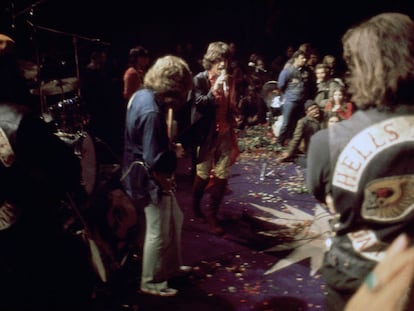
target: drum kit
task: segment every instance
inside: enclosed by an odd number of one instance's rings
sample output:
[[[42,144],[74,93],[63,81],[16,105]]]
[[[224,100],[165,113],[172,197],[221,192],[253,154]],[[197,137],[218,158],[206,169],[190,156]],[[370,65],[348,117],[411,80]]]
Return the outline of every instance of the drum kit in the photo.
[[[92,194],[94,190],[97,177],[97,171],[96,154],[94,144],[94,140],[88,132],[87,127],[89,119],[83,111],[80,96],[67,96],[67,94],[72,94],[78,90],[78,78],[74,77],[66,77],[68,78],[55,79],[40,82],[38,87],[30,89],[30,94],[42,97],[41,102],[46,102],[47,97],[59,96],[60,100],[50,105],[42,105],[41,117],[45,122],[53,124],[55,131],[55,135],[68,145],[79,159],[81,166],[81,184],[88,195]],[[29,80],[35,80],[38,76],[38,66],[29,62],[23,62],[21,68],[24,77]]]
[[[86,204],[77,202],[73,199],[69,200],[68,206],[61,206],[65,211],[66,217],[64,221],[68,231],[74,232],[81,237],[89,249],[92,268],[101,282],[106,283],[113,274],[122,267],[129,253],[128,248],[124,245],[132,245],[136,239],[133,233],[138,223],[135,207],[123,189],[115,186],[111,187],[107,186],[102,191],[102,179],[109,180],[116,177],[120,168],[118,164],[108,165],[100,167],[97,163],[97,155],[95,149],[95,143],[100,141],[88,133],[89,118],[83,110],[80,96],[70,96],[78,90],[79,80],[75,77],[69,77],[41,82],[39,87],[31,89],[30,93],[37,96],[50,97],[56,96],[60,98],[57,102],[46,106],[42,111],[41,117],[48,123],[52,124],[55,130],[54,134],[69,146],[80,162],[81,172],[81,179],[80,183],[87,195]],[[83,215],[82,209],[76,205],[86,205],[89,216],[93,221]],[[34,70],[29,65],[27,70]],[[25,72],[26,77],[32,74]],[[82,229],[78,230],[79,224]],[[98,181],[98,170],[100,177]]]
[[[80,222],[83,229],[81,230],[82,238],[89,248],[91,264],[100,281],[106,283],[115,272],[122,268],[130,251],[126,245],[135,245],[138,223],[137,212],[134,205],[125,192],[117,183],[111,184],[111,180],[116,179],[120,171],[119,164],[106,165],[98,166],[96,159],[95,143],[100,141],[99,138],[92,137],[87,130],[89,119],[82,109],[82,103],[79,96],[69,96],[78,90],[78,78],[72,77],[59,79],[54,79],[40,84],[39,88],[30,90],[33,95],[44,96],[58,96],[62,99],[46,108],[42,113],[42,117],[47,123],[52,123],[55,129],[55,135],[68,145],[79,159],[81,168],[81,184],[89,198],[87,200],[87,206],[90,219],[83,216],[81,210],[73,202],[70,208],[74,213],[75,217]],[[71,224],[73,219],[66,221]],[[98,170],[100,175],[98,181]]]
[[[85,113],[81,100],[79,85],[80,75],[78,53],[78,41],[81,40],[95,44],[110,45],[108,43],[96,38],[92,38],[39,25],[35,22],[37,13],[44,1],[40,0],[33,3],[25,8],[15,12],[15,4],[12,0],[10,10],[12,14],[12,30],[16,28],[15,20],[25,17],[24,27],[30,32],[30,40],[34,45],[34,58],[35,62],[24,60],[19,61],[20,70],[30,89],[30,93],[40,99],[40,116],[45,122],[53,124],[56,129],[55,133],[58,137],[72,148],[74,153],[80,160],[82,172],[82,184],[89,195],[94,192],[98,168],[96,162],[95,141],[88,132],[89,116]],[[74,75],[68,73],[64,63],[69,63],[61,59],[58,65],[54,63],[48,68],[48,63],[45,59],[40,45],[46,41],[42,40],[41,33],[49,34],[51,39],[61,43],[70,38],[73,45],[73,52],[74,68]],[[57,55],[50,56],[51,60],[60,59]],[[48,79],[56,76],[60,78]]]
[[[81,235],[90,250],[90,259],[93,266],[100,279],[105,282],[107,278],[107,272],[115,271],[117,266],[122,266],[129,248],[123,245],[135,243],[137,239],[133,238],[133,227],[137,225],[137,220],[135,206],[119,184],[119,164],[106,165],[98,164],[95,144],[99,143],[108,150],[102,150],[112,154],[108,145],[100,139],[89,134],[90,126],[89,115],[85,112],[79,86],[80,78],[78,54],[78,40],[88,41],[94,44],[109,45],[108,43],[95,38],[91,38],[38,25],[32,22],[33,18],[33,9],[38,7],[44,1],[38,1],[28,7],[13,15],[13,18],[30,12],[29,16],[26,21],[32,31],[31,39],[35,44],[35,62],[24,60],[19,60],[19,68],[34,99],[40,101],[40,117],[53,128],[54,134],[68,146],[79,160],[81,171],[81,195],[76,194],[72,199],[68,193],[68,198],[62,202],[63,220],[65,229],[77,236]],[[58,53],[45,58],[40,57],[41,32],[52,34],[51,38],[66,42],[66,38],[72,38],[74,62],[66,62],[67,57],[60,57]],[[68,70],[67,63],[74,66]],[[48,56],[46,52],[41,57]],[[83,214],[87,210],[87,217]]]

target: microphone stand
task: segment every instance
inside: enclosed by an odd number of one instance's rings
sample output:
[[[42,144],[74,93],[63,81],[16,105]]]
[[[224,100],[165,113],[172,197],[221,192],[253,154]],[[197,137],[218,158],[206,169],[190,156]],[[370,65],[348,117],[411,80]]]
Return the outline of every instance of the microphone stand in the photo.
[[[73,44],[75,52],[75,67],[77,80],[79,81],[80,77],[79,61],[78,52],[78,38],[75,36],[73,36]],[[78,86],[77,92],[77,94],[80,98],[80,88]]]
[[[38,39],[36,29],[34,25],[31,21],[27,20],[26,19],[26,23],[30,26],[30,40],[34,41],[35,51],[35,59],[38,70],[37,73],[36,81],[40,82],[40,70],[41,66],[40,55]],[[46,120],[46,121],[50,119],[50,115],[49,117],[48,112],[46,101],[46,97],[43,95],[42,86],[39,82],[38,91],[40,102],[40,114],[42,118]],[[33,13],[30,15],[33,16]]]
[[[111,43],[103,41],[97,38],[92,38],[73,33],[71,33],[51,28],[43,26],[33,24],[33,23],[27,20],[27,23],[34,29],[34,33],[38,29],[49,32],[58,34],[60,35],[69,36],[73,38],[74,55],[75,60],[75,64],[76,76],[78,82],[80,79],[79,58],[78,53],[78,39],[80,39],[91,42],[97,42],[103,45],[109,46]],[[46,113],[46,109],[41,90],[40,88],[39,93],[41,97],[41,104],[42,114]],[[77,93],[80,97],[80,88],[78,87]],[[42,0],[37,3],[43,2]],[[39,48],[37,46],[37,51]],[[32,5],[29,9],[31,9]],[[39,53],[37,52],[37,56]],[[39,66],[39,59],[38,64]]]
[[[16,16],[17,17],[27,12],[32,10],[44,2],[45,2],[45,0],[41,0],[39,1],[38,1],[29,6],[15,14],[14,16],[13,14],[13,18],[14,20]],[[12,0],[12,5],[14,9],[14,4]]]
[[[268,165],[267,160],[270,157],[264,156],[262,156],[261,159],[260,171],[259,176],[259,181],[262,182],[266,179],[264,178],[269,174],[266,174],[266,170]],[[266,113],[266,121],[268,130],[273,136],[273,126],[272,128],[273,120],[273,115],[271,109],[269,105],[266,105],[268,109],[268,110]]]
[[[46,31],[59,34],[61,35],[70,36],[73,38],[74,52],[76,71],[76,76],[79,80],[79,72],[78,43],[78,39],[81,39],[87,41],[100,43],[100,44],[109,46],[111,44],[109,43],[96,38],[92,38],[84,36],[77,34],[66,32],[59,30],[54,29],[38,25],[33,25],[35,28]]]
[[[259,181],[261,182],[264,182],[266,176],[267,162],[267,158],[269,157],[261,155],[261,160],[259,177]],[[272,129],[271,120],[271,113],[269,112],[266,113],[267,126],[269,131],[273,130]]]

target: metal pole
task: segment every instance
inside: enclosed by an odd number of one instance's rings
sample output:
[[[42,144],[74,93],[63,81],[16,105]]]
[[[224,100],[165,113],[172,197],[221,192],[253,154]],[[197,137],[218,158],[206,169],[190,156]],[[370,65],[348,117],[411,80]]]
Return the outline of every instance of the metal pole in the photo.
[[[74,53],[75,59],[75,61],[76,77],[79,84],[80,78],[79,60],[78,58],[78,50],[77,37],[75,36],[73,36]],[[78,85],[77,94],[80,98],[80,88]]]

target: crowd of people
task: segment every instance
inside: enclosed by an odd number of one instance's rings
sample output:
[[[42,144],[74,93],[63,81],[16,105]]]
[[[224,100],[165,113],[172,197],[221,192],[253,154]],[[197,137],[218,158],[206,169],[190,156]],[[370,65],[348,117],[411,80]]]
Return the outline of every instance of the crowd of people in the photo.
[[[302,44],[277,66],[278,73],[266,68],[264,58],[258,53],[251,54],[245,67],[235,57],[234,42],[210,41],[200,60],[201,71],[193,73],[186,59],[173,53],[153,59],[145,46],[135,46],[129,51],[128,62],[124,72],[118,70],[118,80],[114,74],[114,64],[109,64],[105,50],[94,51],[80,78],[80,88],[91,131],[97,136],[109,140],[120,157],[122,187],[136,210],[146,214],[141,277],[137,288],[141,293],[163,297],[175,296],[179,292],[167,282],[179,272],[189,270],[182,264],[181,239],[183,212],[175,197],[176,182],[174,176],[178,159],[190,151],[194,166],[192,190],[192,210],[195,220],[208,223],[211,233],[220,236],[226,231],[220,226],[217,215],[226,191],[231,168],[238,156],[237,130],[268,123],[275,118],[281,118],[281,127],[276,139],[281,154],[274,160],[280,163],[304,155],[299,163],[306,167],[306,180],[310,193],[334,214],[332,243],[325,255],[321,272],[328,286],[327,310],[357,310],[376,305],[382,310],[403,310],[411,305],[410,285],[414,276],[413,251],[408,242],[413,238],[412,224],[413,216],[411,189],[413,177],[410,162],[413,151],[411,123],[413,117],[414,23],[408,16],[397,13],[383,13],[350,28],[342,37],[343,55],[348,71],[345,78],[336,71],[334,55],[325,55],[319,62],[319,53],[308,43]],[[1,76],[7,83],[0,103],[0,167],[1,171],[0,244],[4,251],[0,253],[1,291],[7,295],[0,302],[1,310],[87,308],[91,302],[93,289],[93,269],[87,244],[65,227],[62,218],[63,205],[86,204],[79,162],[70,146],[54,134],[54,128],[37,113],[25,91],[12,55],[14,40],[6,35],[0,35]],[[200,203],[210,183],[210,203],[204,207]],[[272,100],[277,97],[283,102],[277,115],[272,108]],[[27,266],[24,252],[34,254],[33,265]],[[67,251],[76,255],[77,260],[68,261]],[[112,106],[115,102],[120,105],[114,110]]]

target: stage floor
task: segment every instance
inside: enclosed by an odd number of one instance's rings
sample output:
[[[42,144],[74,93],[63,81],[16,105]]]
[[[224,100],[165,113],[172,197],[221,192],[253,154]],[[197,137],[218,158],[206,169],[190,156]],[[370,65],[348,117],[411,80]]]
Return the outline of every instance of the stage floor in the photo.
[[[331,215],[308,194],[304,182],[306,169],[293,162],[279,164],[275,161],[276,153],[268,148],[258,148],[242,152],[232,169],[228,189],[220,210],[219,217],[226,232],[224,236],[216,236],[210,233],[207,225],[194,221],[191,209],[191,156],[180,159],[176,176],[178,185],[177,199],[185,215],[182,237],[184,263],[193,267],[189,275],[177,277],[173,283],[180,291],[178,296],[170,298],[162,298],[145,295],[137,292],[140,270],[140,249],[129,256],[123,269],[107,284],[99,287],[95,301],[95,311],[112,310],[211,310],[217,311],[238,310],[324,310],[325,285],[323,279],[318,272],[325,249],[325,239],[330,230],[329,221]],[[208,204],[208,193],[203,200],[203,205]]]

